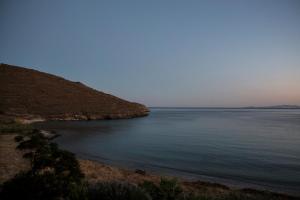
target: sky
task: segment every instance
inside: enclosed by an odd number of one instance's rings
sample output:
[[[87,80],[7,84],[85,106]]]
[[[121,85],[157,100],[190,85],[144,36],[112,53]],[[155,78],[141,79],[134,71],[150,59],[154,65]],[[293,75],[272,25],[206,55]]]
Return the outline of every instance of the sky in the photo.
[[[257,106],[291,104],[300,104],[300,1],[296,0],[202,0],[139,0],[133,1],[101,0],[97,1],[57,0],[0,0],[0,62],[27,67],[61,76],[73,81],[80,81],[98,90],[115,95],[128,100],[145,104],[149,106],[189,106],[193,107],[216,106]]]

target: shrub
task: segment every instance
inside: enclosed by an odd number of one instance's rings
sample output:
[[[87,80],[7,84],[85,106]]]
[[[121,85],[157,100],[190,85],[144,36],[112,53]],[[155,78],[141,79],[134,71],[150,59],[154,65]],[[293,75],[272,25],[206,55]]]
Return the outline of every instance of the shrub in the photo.
[[[99,200],[97,199],[106,200],[151,200],[151,198],[145,191],[140,188],[133,185],[128,184],[124,183],[118,183],[115,182],[111,183],[99,183],[94,186],[89,188],[89,194],[88,192],[89,200]]]
[[[0,133],[13,133],[26,134],[31,132],[32,131],[32,127],[29,125],[22,124],[14,122],[9,122],[7,123],[0,123]]]
[[[181,198],[181,196],[180,196],[182,193],[183,192],[179,184],[178,183],[177,179],[168,179],[162,178],[160,184],[160,188],[162,192],[163,196],[163,199],[170,200]]]
[[[60,197],[57,187],[55,176],[52,174],[35,175],[29,172],[25,173],[21,173],[16,176],[16,177],[5,183],[4,184],[2,188],[1,199],[5,200],[6,199],[13,199],[34,200],[43,199],[48,200],[58,198]]]
[[[79,164],[74,154],[70,152],[63,150],[59,149],[56,144],[52,143],[51,143],[37,149],[33,154],[32,159],[32,169],[34,172],[38,172],[43,170],[44,169],[51,169],[58,175],[68,179],[68,180],[77,182],[79,181],[84,177],[82,172],[81,172]]]
[[[17,147],[19,149],[31,149],[31,150],[39,148],[45,146],[47,143],[47,141],[41,133],[35,133],[35,131],[33,131],[32,135],[29,136],[29,139],[25,140],[22,140]]]
[[[20,142],[24,140],[24,137],[20,135],[19,135],[14,138],[15,142]]]
[[[152,198],[152,200],[159,200],[163,198],[163,195],[159,187],[160,186],[155,185],[153,182],[147,181],[145,181],[139,186],[143,189],[148,192],[148,193]]]
[[[44,199],[42,200],[65,199],[83,199],[87,199],[86,187],[83,183],[79,184],[70,183],[63,179],[61,179],[52,173],[36,174],[30,172],[24,173],[24,172],[19,174],[14,178],[7,182],[3,184],[1,195],[1,199],[5,200],[8,199],[37,200]]]
[[[160,182],[159,186],[157,186],[153,183],[148,181],[146,181],[142,184],[139,186],[149,193],[153,200],[175,200],[184,199],[184,195],[183,191],[178,182],[177,179],[170,179],[162,178]]]

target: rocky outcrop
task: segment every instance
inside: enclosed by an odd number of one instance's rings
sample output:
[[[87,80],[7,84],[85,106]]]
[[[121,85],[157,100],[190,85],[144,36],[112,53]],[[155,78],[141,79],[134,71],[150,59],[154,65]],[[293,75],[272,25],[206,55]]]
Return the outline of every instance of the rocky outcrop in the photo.
[[[129,118],[145,116],[148,114],[149,110],[143,105],[137,103],[133,103],[119,98],[112,95],[101,92],[91,88],[79,82],[72,82],[60,77],[30,69],[4,64],[0,64],[0,114],[14,116],[26,119],[66,120],[85,120],[108,119],[112,119]]]

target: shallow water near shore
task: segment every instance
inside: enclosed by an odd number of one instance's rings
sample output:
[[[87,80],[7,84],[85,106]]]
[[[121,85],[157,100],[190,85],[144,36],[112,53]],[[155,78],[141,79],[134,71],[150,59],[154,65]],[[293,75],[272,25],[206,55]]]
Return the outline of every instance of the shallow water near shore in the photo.
[[[43,122],[34,124],[37,128],[56,131],[61,136],[54,140],[63,148],[75,153],[80,157],[131,169],[141,169],[163,175],[171,175],[194,180],[204,180],[222,183],[233,186],[257,188],[300,195],[300,110],[296,109],[206,109],[152,108],[149,116],[141,118],[118,120],[86,121],[73,121],[67,122],[61,121]]]

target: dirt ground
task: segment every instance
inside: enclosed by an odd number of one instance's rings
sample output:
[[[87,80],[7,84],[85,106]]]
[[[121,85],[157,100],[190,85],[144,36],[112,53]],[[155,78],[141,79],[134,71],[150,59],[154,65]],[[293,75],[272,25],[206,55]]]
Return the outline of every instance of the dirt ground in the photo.
[[[30,164],[28,160],[27,160],[22,157],[23,153],[20,151],[16,149],[16,144],[17,145],[14,140],[14,137],[17,135],[11,134],[0,134],[0,184],[14,177],[16,174],[22,170],[26,170],[30,168]]]

